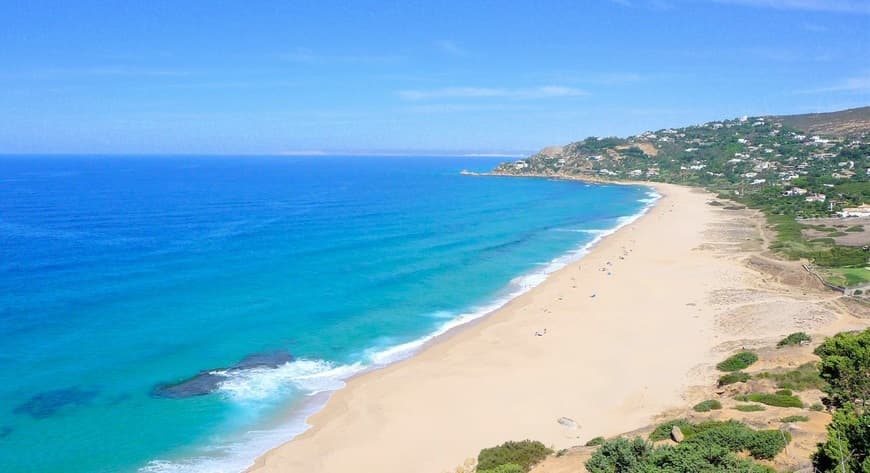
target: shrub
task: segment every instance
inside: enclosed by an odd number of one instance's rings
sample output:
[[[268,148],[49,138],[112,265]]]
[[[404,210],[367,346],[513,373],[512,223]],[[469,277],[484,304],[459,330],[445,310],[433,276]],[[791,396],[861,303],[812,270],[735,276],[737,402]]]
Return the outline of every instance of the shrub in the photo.
[[[821,412],[825,409],[823,405],[819,403],[814,403],[808,408],[812,411]]]
[[[756,362],[758,358],[756,354],[748,351],[744,351],[731,356],[715,366],[721,371],[731,372],[744,369]]]
[[[720,376],[717,383],[719,387],[732,384],[739,382],[745,382],[752,378],[750,375],[741,371],[737,371],[729,373]]]
[[[805,422],[809,421],[809,417],[808,416],[798,415],[794,415],[790,416],[784,417],[779,420],[784,423]]]
[[[812,457],[814,468],[822,473],[835,472],[870,472],[870,402],[870,332],[870,328],[861,332],[841,333],[825,340],[814,352],[821,357],[820,369],[822,378],[826,380],[828,385],[825,391],[830,395],[831,404],[835,409],[832,421],[827,427],[828,435],[826,442],[821,444]]]
[[[791,441],[790,433],[777,430],[764,430],[762,431],[756,431],[747,445],[747,449],[754,458],[761,459],[772,459],[785,448],[786,445]]]
[[[827,385],[820,376],[816,363],[810,362],[804,364],[793,370],[781,372],[766,372],[757,374],[755,378],[774,380],[778,388],[799,391],[810,389],[822,389]]]
[[[586,464],[586,469],[591,473],[611,473],[637,471],[646,460],[653,449],[652,445],[640,438],[630,440],[623,438],[618,438],[607,442],[600,446]]]
[[[803,407],[802,401],[793,395],[757,393],[751,393],[753,394],[735,396],[736,400],[744,402],[755,402],[778,407]]]
[[[846,232],[862,232],[864,231],[864,227],[860,225],[854,225],[856,226],[852,226],[845,229]]]
[[[821,361],[819,365],[820,375],[828,384],[825,390],[831,398],[835,405],[840,405],[857,400],[859,405],[870,401],[870,328],[862,332],[846,333],[840,333],[826,340],[815,350],[815,354],[821,357]]]
[[[483,470],[479,469],[476,470],[477,473],[524,473],[528,470],[525,470],[519,465],[512,463],[508,463],[492,468]]]
[[[742,423],[733,421],[712,421],[701,423],[696,426],[697,434],[684,442],[692,442],[707,445],[713,445],[726,448],[730,451],[736,452],[745,449],[754,431]]]
[[[667,446],[656,449],[646,462],[645,468],[637,472],[652,473],[694,473],[698,472],[711,473],[731,473],[735,472],[748,473],[764,473],[775,472],[771,468],[761,465],[750,460],[741,458],[726,449],[716,446],[686,443],[675,446]]]
[[[498,446],[481,450],[478,456],[478,470],[491,470],[503,465],[514,464],[520,466],[522,472],[526,472],[535,464],[539,462],[552,452],[552,451],[540,442],[528,440],[518,442],[510,441]]]
[[[851,473],[866,472],[870,471],[870,410],[866,410],[862,413],[857,412],[853,405],[849,405],[838,410],[834,413],[832,422],[827,426],[828,434],[826,442],[819,445],[819,449],[812,456],[813,464],[816,470],[824,473],[845,471]]]
[[[804,342],[811,342],[811,337],[804,332],[796,332],[789,335],[777,343],[777,347],[779,348],[792,345],[798,345]]]
[[[708,412],[712,410],[718,410],[722,408],[721,403],[717,400],[705,400],[695,405],[693,408],[696,412]]]
[[[736,410],[744,412],[754,412],[767,410],[765,406],[758,404],[743,404],[735,406]]]
[[[734,421],[720,422],[712,421],[694,425],[682,420],[674,420],[661,425],[655,431],[662,433],[675,425],[680,426],[686,434],[686,440],[675,446],[670,445],[655,447],[640,439],[631,440],[620,438],[605,442],[593,455],[586,467],[590,473],[728,473],[738,471],[744,473],[772,473],[773,469],[739,457],[736,453],[746,451],[756,458],[772,458],[782,450],[790,439],[789,435],[776,431],[756,431],[741,423]]]
[[[605,441],[604,437],[600,436],[599,436],[590,440],[585,443],[585,446],[597,446],[602,445]]]
[[[649,435],[649,440],[654,442],[669,439],[671,434],[672,428],[675,426],[679,427],[683,434],[687,438],[695,433],[695,426],[684,419],[676,419],[658,425]]]
[[[793,394],[791,390],[787,389],[781,389],[775,392],[776,395],[788,396],[792,396]]]

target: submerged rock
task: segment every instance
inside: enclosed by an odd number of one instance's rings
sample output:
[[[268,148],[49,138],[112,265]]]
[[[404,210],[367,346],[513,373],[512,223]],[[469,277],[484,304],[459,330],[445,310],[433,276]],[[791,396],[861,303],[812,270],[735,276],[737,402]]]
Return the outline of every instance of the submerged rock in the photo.
[[[275,368],[292,361],[293,359],[292,355],[286,351],[275,351],[277,352],[264,353],[248,355],[235,365],[228,370],[235,370],[257,368],[262,367]]]
[[[156,385],[151,394],[157,397],[172,398],[185,398],[209,394],[217,388],[222,381],[226,379],[226,376],[212,373],[213,372],[203,372],[193,377],[176,383]]]
[[[90,403],[96,395],[97,391],[75,387],[45,391],[34,395],[29,399],[15,408],[13,412],[17,414],[25,414],[37,419],[50,417],[57,413],[60,409],[70,406],[81,406]]]
[[[251,369],[262,368],[276,368],[293,360],[292,355],[286,351],[276,351],[267,353],[253,354],[245,357],[239,362],[228,368],[221,368],[203,371],[193,377],[174,383],[161,384],[154,387],[151,394],[156,397],[178,399],[206,395],[216,390],[222,382],[235,372]]]

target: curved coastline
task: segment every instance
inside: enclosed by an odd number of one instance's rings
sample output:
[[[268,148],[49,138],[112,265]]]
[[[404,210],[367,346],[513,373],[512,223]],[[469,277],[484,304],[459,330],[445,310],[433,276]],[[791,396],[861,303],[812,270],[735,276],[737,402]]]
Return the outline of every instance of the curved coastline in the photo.
[[[284,439],[283,443],[259,455],[245,472],[277,471],[267,466],[268,460],[285,447],[305,438],[315,435],[321,425],[320,419],[346,413],[346,408],[332,405],[337,396],[347,395],[347,391],[358,385],[365,385],[367,381],[385,371],[415,360],[421,354],[455,340],[459,335],[486,325],[506,307],[544,285],[553,275],[566,270],[568,266],[581,260],[595,251],[597,247],[614,235],[622,234],[626,228],[648,216],[661,200],[668,196],[667,187],[653,183],[619,182],[601,180],[579,179],[569,177],[564,180],[576,180],[596,184],[636,186],[650,188],[649,198],[640,201],[647,203],[639,212],[629,216],[622,217],[615,227],[601,231],[591,240],[580,247],[552,260],[543,271],[524,275],[517,277],[543,276],[532,284],[512,292],[506,297],[498,299],[483,310],[461,315],[447,322],[433,333],[421,339],[386,349],[390,351],[402,352],[400,356],[390,359],[385,363],[368,366],[346,379],[344,387],[331,391],[322,399],[319,407],[307,410],[311,415],[305,419],[306,429]],[[563,177],[546,175],[534,176],[518,176],[494,174],[477,174],[478,175],[506,177],[518,177],[556,179]],[[408,349],[403,349],[407,345],[414,345]]]
[[[187,457],[177,460],[153,460],[138,471],[145,473],[180,473],[206,471],[220,472],[249,471],[256,466],[260,458],[305,434],[314,427],[309,420],[326,409],[332,397],[346,388],[347,384],[410,359],[431,347],[449,340],[459,333],[484,322],[508,304],[544,283],[554,273],[583,258],[604,240],[647,214],[662,196],[656,187],[647,183],[627,183],[568,178],[564,180],[577,180],[599,185],[628,185],[648,189],[647,197],[637,201],[645,204],[638,212],[618,218],[615,227],[583,231],[595,235],[591,240],[543,264],[543,269],[523,273],[514,278],[501,294],[482,306],[472,307],[445,322],[432,332],[417,339],[373,351],[367,355],[369,363],[358,362],[351,365],[331,365],[311,375],[322,381],[323,385],[280,416],[280,420],[265,430],[248,432],[245,439],[222,443],[213,449],[224,454]],[[318,360],[298,359],[291,363],[318,363]],[[232,392],[232,383],[227,383],[221,391]],[[527,176],[533,178],[553,179],[555,176]]]

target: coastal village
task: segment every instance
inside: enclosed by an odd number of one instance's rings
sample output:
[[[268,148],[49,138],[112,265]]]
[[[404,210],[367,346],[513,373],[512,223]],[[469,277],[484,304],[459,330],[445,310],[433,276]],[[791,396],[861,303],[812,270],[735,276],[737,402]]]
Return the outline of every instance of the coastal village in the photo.
[[[744,117],[709,122],[691,126],[650,131],[626,138],[592,137],[563,146],[551,146],[528,158],[500,164],[492,173],[502,175],[527,175],[612,181],[639,181],[662,182],[702,187],[723,197],[747,206],[764,210],[771,224],[779,228],[779,241],[774,245],[789,259],[807,258],[820,276],[834,287],[851,295],[864,296],[870,291],[870,264],[867,259],[870,254],[870,106],[846,111],[813,115]]]
[[[598,182],[647,182],[666,195],[651,213],[656,222],[670,219],[670,238],[676,239],[701,216],[668,202],[669,194],[694,195],[713,217],[702,233],[704,243],[692,247],[691,254],[668,262],[659,255],[650,271],[664,271],[695,257],[707,262],[688,271],[700,274],[703,268],[717,266],[717,283],[684,295],[672,291],[671,298],[686,299],[686,312],[703,311],[717,333],[711,355],[687,372],[682,404],[656,414],[648,425],[616,435],[587,428],[592,419],[561,417],[553,420],[579,441],[567,449],[532,440],[508,442],[485,449],[452,472],[503,473],[774,472],[870,472],[870,355],[870,140],[870,107],[835,113],[785,117],[745,117],[644,133],[627,138],[593,137],[563,146],[549,147],[526,159],[500,164],[491,175],[540,177]],[[703,331],[673,347],[663,347],[654,357],[659,360],[673,349],[685,352]],[[650,299],[671,288],[659,287],[655,292],[637,296]],[[648,314],[630,323],[644,324]],[[695,303],[695,297],[704,293],[703,302]],[[697,313],[682,323],[699,320]],[[683,312],[674,304],[669,313]],[[637,246],[646,239],[630,239]],[[610,317],[626,316],[617,310]]]

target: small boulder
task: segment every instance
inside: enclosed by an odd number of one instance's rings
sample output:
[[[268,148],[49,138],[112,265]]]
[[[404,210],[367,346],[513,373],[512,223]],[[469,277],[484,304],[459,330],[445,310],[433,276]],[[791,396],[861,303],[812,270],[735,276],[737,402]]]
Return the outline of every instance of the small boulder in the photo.
[[[670,436],[671,435],[672,440],[673,440],[678,443],[682,442],[685,438],[683,433],[680,428],[676,425],[675,424],[672,428]]]

